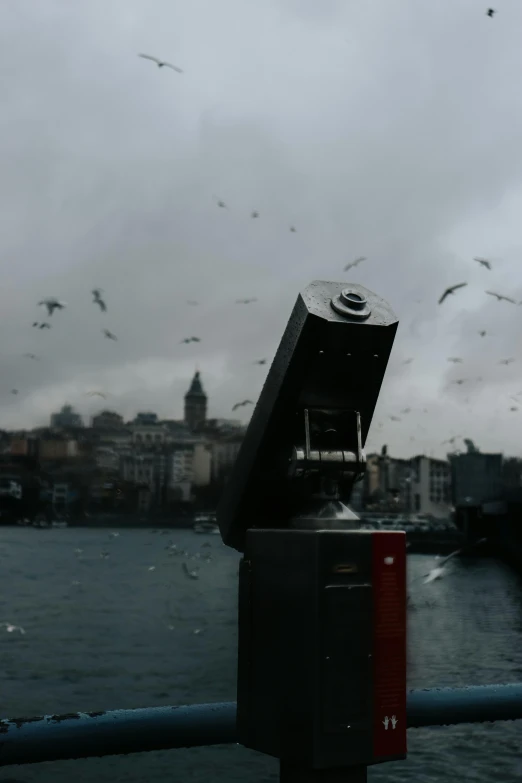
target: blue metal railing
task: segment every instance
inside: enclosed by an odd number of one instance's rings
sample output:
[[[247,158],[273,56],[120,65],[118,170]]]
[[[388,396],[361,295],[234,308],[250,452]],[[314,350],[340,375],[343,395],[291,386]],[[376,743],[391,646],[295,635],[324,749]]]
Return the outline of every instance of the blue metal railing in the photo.
[[[57,715],[9,720],[0,720],[0,766],[58,760],[133,753],[156,750],[237,743],[236,703],[230,702],[176,707],[164,707]],[[515,720],[522,719],[522,684],[510,684],[437,689],[415,690],[407,694],[407,718],[408,728],[479,722]]]

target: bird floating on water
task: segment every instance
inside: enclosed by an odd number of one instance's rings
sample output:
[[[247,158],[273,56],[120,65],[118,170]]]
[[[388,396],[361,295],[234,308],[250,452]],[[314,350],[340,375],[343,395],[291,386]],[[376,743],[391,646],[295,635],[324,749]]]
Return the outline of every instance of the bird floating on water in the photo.
[[[359,264],[366,260],[366,257],[360,257],[345,265],[343,271],[346,272],[355,267]]]
[[[91,291],[93,298],[93,302],[99,305],[101,312],[107,312],[107,307],[102,297],[102,293],[103,293],[101,289],[96,288]]]
[[[244,401],[236,403],[232,408],[233,412],[241,407],[251,404],[253,405],[253,402],[249,400],[244,400]]]
[[[144,54],[137,55],[142,58],[150,60],[156,63],[159,68],[166,67],[170,68],[179,73],[183,73],[183,70],[176,66],[170,63],[161,60],[155,57]]]
[[[182,563],[182,568],[185,574],[188,578],[194,579],[198,579],[198,572],[195,570],[190,570],[185,562]]]
[[[497,298],[497,301],[502,301],[502,300],[506,301],[510,303],[516,304],[516,301],[509,297],[490,291],[489,291],[484,292],[489,295],[493,296]]]
[[[462,283],[447,288],[442,295],[438,301],[439,306],[450,294],[454,294],[456,290],[457,290],[468,285],[467,283]]]
[[[49,317],[50,315],[51,317],[56,309],[63,309],[66,307],[66,303],[59,300],[55,298],[48,298],[43,300],[38,303],[39,306],[44,306],[47,308]]]
[[[117,339],[117,337],[111,332],[107,329],[103,329],[102,331],[105,337],[108,339],[116,341]]]

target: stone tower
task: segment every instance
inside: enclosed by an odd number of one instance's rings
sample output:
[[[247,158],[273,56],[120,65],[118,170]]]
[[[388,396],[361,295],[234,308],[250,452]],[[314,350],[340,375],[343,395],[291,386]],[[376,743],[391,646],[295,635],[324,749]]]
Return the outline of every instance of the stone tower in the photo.
[[[189,389],[184,398],[184,420],[190,431],[194,431],[206,420],[207,406],[207,396],[204,391],[202,385],[199,371],[197,371],[193,378]]]

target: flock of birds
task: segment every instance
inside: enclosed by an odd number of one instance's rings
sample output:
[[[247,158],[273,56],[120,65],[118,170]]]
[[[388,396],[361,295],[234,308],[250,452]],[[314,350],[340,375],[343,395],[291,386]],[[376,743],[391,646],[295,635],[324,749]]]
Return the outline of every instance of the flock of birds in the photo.
[[[497,291],[485,290],[485,294],[494,298],[498,302],[505,302],[512,305],[522,305],[522,301],[517,301],[513,298]],[[437,301],[440,306],[447,298],[468,285],[467,281],[447,287]],[[509,408],[509,412],[518,412],[522,403],[522,390],[508,397],[513,403]],[[474,261],[486,270],[492,271],[493,267],[491,260],[481,257],[473,257]],[[479,382],[483,380],[481,376],[474,378],[461,377],[451,381],[451,383],[459,386],[472,381]],[[360,257],[351,262],[344,267],[344,271],[350,270],[367,259],[364,257]],[[515,357],[508,357],[497,360],[499,365],[507,366],[515,362]],[[449,444],[454,447],[456,441],[463,436],[455,435],[450,438],[442,441],[441,445]],[[456,365],[465,363],[462,357],[450,356],[447,361]],[[389,420],[395,422],[402,422],[401,416],[396,415],[389,415]],[[480,329],[477,334],[482,338],[486,337],[487,333],[486,329]],[[413,357],[403,360],[403,365],[409,365],[414,361]],[[412,408],[406,408],[400,411],[400,415],[405,415],[411,412]],[[384,423],[380,422],[376,426],[381,429]],[[423,409],[423,413],[429,413],[428,409]],[[412,435],[410,441],[416,440]],[[464,402],[469,403],[469,397]],[[420,425],[419,430],[425,430]]]
[[[201,543],[201,550],[192,554],[188,551],[179,547],[172,540],[163,548],[168,557],[176,557],[181,560],[181,571],[187,580],[195,581],[200,579],[201,566],[195,563],[208,564],[212,562],[214,558],[207,550],[212,547],[211,541],[207,539]],[[26,635],[26,628],[10,622],[2,622],[0,626],[7,633],[17,635]],[[78,547],[72,551],[79,563],[84,562],[84,549]],[[112,552],[104,549],[99,555],[100,560],[110,560]],[[164,529],[160,530],[154,529],[149,532],[155,534],[160,533],[167,536],[171,531]],[[71,586],[75,588],[81,588],[83,584],[80,580],[76,579],[71,582]],[[109,539],[114,540],[120,537],[120,532],[110,532]],[[156,565],[146,566],[148,572],[156,572]],[[203,629],[197,628],[191,632],[195,635],[203,634]],[[174,630],[174,625],[167,625],[168,630]]]
[[[38,306],[45,307],[47,311],[47,318],[51,319],[55,311],[60,311],[67,308],[67,303],[54,297],[49,297],[38,302]],[[108,309],[104,298],[102,289],[98,288],[94,288],[91,292],[92,296],[92,302],[97,305],[102,313],[106,313]],[[32,322],[32,328],[43,329],[51,329],[52,325],[49,320],[43,321],[37,321]],[[182,339],[179,344],[201,343],[201,338],[197,336],[191,336]],[[237,299],[235,303],[239,305],[248,305],[258,301],[256,297]],[[236,403],[232,407],[233,412],[244,406],[255,404],[251,400],[247,399]],[[117,341],[116,335],[106,328],[102,328],[102,333],[106,339]],[[94,390],[87,392],[87,396],[98,396],[105,399],[107,395],[101,391]],[[265,357],[254,361],[254,364],[262,366],[266,364],[267,360]],[[40,359],[36,354],[30,353],[25,353],[24,357],[34,360]],[[194,306],[198,306],[200,302],[193,300],[187,300],[187,304]],[[16,395],[20,392],[15,388],[11,390],[11,394]]]

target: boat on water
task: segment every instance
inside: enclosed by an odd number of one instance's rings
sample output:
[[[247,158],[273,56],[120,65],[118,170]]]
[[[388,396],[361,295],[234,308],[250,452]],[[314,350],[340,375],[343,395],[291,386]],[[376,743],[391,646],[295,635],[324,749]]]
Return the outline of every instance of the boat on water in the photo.
[[[210,534],[219,535],[220,532],[217,523],[216,513],[203,513],[201,514],[195,514],[193,529],[195,533],[202,534]]]

